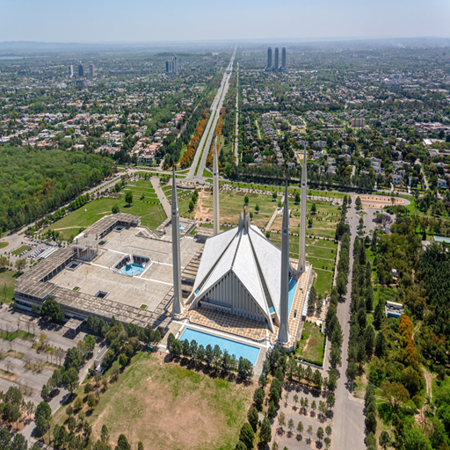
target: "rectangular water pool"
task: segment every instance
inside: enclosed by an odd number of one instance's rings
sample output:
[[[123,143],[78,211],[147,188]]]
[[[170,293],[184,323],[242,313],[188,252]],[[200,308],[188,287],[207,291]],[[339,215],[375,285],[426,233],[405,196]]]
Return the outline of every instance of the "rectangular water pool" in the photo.
[[[290,278],[289,281],[288,303],[288,314],[290,314],[291,309],[293,302],[296,289],[298,281],[296,278]],[[273,306],[269,308],[270,313],[274,313],[274,308]]]
[[[207,345],[211,345],[214,349],[214,345],[218,345],[222,351],[227,350],[231,356],[233,353],[238,361],[240,357],[248,359],[253,365],[255,365],[259,354],[260,348],[230,340],[188,328],[187,327],[179,339],[183,342],[186,338],[190,342],[194,339],[198,345],[202,345],[206,348]]]

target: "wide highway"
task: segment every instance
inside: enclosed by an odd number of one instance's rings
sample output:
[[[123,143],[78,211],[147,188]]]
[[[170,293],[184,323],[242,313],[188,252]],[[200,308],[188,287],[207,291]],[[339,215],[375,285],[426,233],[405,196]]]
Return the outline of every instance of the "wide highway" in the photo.
[[[210,109],[210,115],[202,137],[198,146],[188,175],[186,181],[203,181],[203,175],[206,165],[206,161],[214,138],[214,134],[220,114],[220,110],[222,107],[229,85],[229,81],[232,74],[234,61],[236,52],[236,47],[224,75],[219,88]]]

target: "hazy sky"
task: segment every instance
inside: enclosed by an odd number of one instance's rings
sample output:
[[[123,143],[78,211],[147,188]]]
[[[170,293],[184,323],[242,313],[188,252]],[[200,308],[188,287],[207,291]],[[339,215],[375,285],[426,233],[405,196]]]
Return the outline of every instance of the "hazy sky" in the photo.
[[[450,0],[244,0],[43,0],[0,0],[0,41],[87,42],[183,41],[235,39],[356,38],[421,37],[450,37]]]

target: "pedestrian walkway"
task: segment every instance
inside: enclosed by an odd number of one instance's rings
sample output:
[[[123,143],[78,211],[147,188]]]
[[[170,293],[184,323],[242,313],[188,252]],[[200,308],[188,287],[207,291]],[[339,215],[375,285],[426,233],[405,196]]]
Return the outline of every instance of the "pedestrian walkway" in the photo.
[[[171,206],[165,194],[160,185],[160,181],[159,177],[151,177],[151,182],[157,196],[167,216],[167,217],[171,217]]]

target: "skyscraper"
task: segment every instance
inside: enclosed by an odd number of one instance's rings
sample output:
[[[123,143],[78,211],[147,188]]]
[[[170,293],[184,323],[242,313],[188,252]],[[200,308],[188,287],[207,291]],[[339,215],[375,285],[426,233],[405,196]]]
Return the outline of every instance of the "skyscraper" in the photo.
[[[165,73],[170,73],[170,61],[166,61],[165,64]]]
[[[281,66],[281,70],[285,70],[286,68],[286,49],[284,46],[282,49]]]
[[[276,48],[275,49],[274,67],[273,71],[278,71],[279,67],[279,51],[278,47]]]
[[[172,59],[172,72],[176,74],[177,72],[178,74],[178,66],[177,61],[177,57],[174,53],[174,55]]]
[[[78,67],[78,76],[80,77],[84,77],[84,68],[81,62]]]
[[[270,69],[272,66],[272,48],[270,47],[268,47],[267,54],[267,69]]]
[[[95,67],[93,63],[90,63],[89,66],[89,73],[90,77],[94,77],[95,75]]]
[[[69,65],[68,68],[68,75],[69,77],[73,77],[74,73],[73,65]]]

